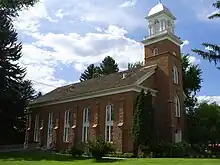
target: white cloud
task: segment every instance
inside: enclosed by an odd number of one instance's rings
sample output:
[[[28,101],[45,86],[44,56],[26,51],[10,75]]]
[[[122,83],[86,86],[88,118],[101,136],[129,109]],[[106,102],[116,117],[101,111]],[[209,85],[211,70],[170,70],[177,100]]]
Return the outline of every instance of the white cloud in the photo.
[[[201,62],[200,59],[199,59],[194,56],[189,56],[189,60],[191,64],[199,64]]]
[[[134,40],[128,38],[124,35],[128,32],[123,29],[112,25],[102,31],[94,33],[86,33],[85,35],[81,35],[76,33],[62,34],[49,33],[45,34],[36,33],[32,36],[37,40],[31,44],[23,44],[23,56],[21,62],[27,69],[27,78],[28,78],[41,83],[36,83],[35,88],[44,92],[46,92],[54,88],[54,87],[63,85],[70,82],[68,82],[61,78],[55,78],[55,67],[60,63],[66,65],[68,64],[73,66],[77,71],[82,72],[90,63],[99,63],[104,57],[109,56],[113,57],[119,64],[120,68],[124,70],[128,62],[134,62],[138,61],[143,60],[143,49],[142,45]],[[43,85],[48,84],[52,86]]]
[[[123,7],[121,8],[128,7],[135,6],[138,0],[128,0],[119,5],[119,7]]]
[[[205,101],[209,101],[207,102],[211,103],[215,102],[220,105],[220,96],[199,96],[197,97],[199,102]]]
[[[187,40],[184,40],[182,45],[181,46],[182,49],[183,47],[189,45],[191,43]]]

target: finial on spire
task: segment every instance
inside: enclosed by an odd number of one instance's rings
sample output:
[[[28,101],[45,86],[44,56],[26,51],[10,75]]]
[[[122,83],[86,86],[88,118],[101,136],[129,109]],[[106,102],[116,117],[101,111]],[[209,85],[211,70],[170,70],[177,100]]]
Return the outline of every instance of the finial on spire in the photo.
[[[162,3],[161,0],[158,0],[159,3]]]

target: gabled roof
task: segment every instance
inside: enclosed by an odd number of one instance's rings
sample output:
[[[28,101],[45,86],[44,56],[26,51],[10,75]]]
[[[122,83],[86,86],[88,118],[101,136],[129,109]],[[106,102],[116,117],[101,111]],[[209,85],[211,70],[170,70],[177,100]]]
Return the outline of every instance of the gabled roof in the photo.
[[[121,72],[110,74],[105,76],[92,79],[86,81],[68,85],[66,86],[59,87],[52,91],[46,94],[31,102],[30,105],[45,103],[63,100],[84,95],[87,95],[91,93],[100,92],[109,89],[109,90],[121,87],[128,86],[134,84],[139,80],[145,78],[145,76],[147,80],[147,75],[151,76],[155,71],[157,65],[153,65],[149,66],[146,66],[134,69],[128,70]]]

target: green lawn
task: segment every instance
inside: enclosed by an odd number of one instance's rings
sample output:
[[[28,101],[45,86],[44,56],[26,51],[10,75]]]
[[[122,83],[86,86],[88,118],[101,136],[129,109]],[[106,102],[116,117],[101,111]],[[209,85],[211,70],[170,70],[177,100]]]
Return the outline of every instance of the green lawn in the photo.
[[[197,165],[195,164],[204,165],[220,165],[220,159],[137,159],[117,160],[104,160],[101,162],[97,162],[92,159],[84,159],[86,158],[79,160],[80,159],[75,159],[75,160],[70,157],[66,156],[48,154],[44,153],[30,153],[24,152],[26,153],[0,153],[0,165],[71,165],[69,164],[76,165],[90,165],[95,164],[104,165],[109,164],[113,165],[117,164],[122,165],[141,165],[145,164],[152,165]]]

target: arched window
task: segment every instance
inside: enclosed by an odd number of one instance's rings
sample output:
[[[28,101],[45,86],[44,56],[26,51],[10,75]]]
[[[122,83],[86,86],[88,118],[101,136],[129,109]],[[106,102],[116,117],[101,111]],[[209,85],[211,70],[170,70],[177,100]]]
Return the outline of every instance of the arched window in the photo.
[[[175,132],[175,143],[179,143],[182,142],[182,131],[180,129],[176,129]]]
[[[161,23],[161,31],[164,31],[166,27],[165,28],[166,24],[165,20],[162,20]]]
[[[154,27],[155,25],[155,33],[159,32],[160,28],[160,22],[157,20],[155,20],[154,25],[155,23]]]
[[[179,110],[181,109],[179,97],[177,96],[176,95],[174,99],[175,107],[175,115],[176,117],[180,117],[181,112],[180,114],[181,111]]]
[[[178,71],[176,66],[174,66],[173,69],[173,82],[176,84],[178,84],[178,79],[179,81],[178,76]]]
[[[153,55],[158,55],[158,48],[154,48],[153,53]]]

